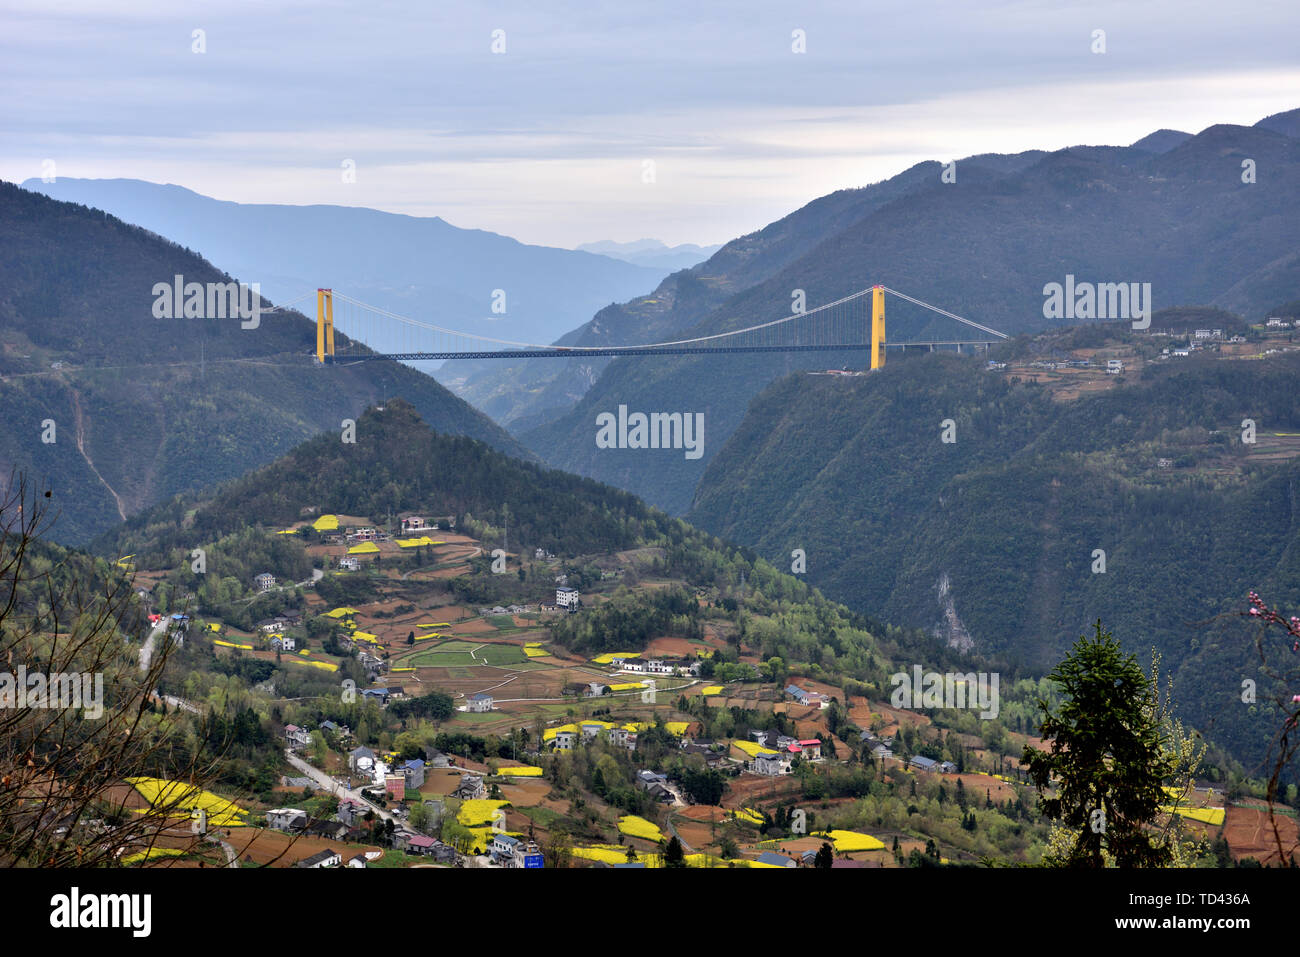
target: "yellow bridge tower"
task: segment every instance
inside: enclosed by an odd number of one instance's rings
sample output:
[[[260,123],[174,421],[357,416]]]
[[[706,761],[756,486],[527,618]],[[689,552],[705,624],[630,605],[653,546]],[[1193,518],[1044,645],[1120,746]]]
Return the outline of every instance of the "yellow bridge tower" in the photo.
[[[332,359],[335,351],[332,300],[332,289],[318,288],[317,331],[317,357],[319,362],[324,363],[327,355]]]
[[[875,370],[883,367],[885,363],[885,320],[884,287],[880,285],[874,285],[872,291],[872,303],[870,363],[870,369]]]

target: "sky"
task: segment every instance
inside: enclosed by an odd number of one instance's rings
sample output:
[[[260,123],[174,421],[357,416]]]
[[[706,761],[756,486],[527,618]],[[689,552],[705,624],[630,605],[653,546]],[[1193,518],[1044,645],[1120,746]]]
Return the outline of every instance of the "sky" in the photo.
[[[247,202],[365,206],[499,232],[533,243],[570,247],[601,239],[717,243],[754,231],[823,194],[885,179],[919,161],[1085,144],[1128,144],[1161,127],[1196,132],[1216,123],[1252,124],[1266,115],[1300,107],[1300,4],[1287,1],[962,2],[958,0],[774,3],[757,0],[593,4],[552,0],[490,3],[155,0],[0,0],[0,178],[18,182],[34,176],[126,177],[178,184],[219,199]]]

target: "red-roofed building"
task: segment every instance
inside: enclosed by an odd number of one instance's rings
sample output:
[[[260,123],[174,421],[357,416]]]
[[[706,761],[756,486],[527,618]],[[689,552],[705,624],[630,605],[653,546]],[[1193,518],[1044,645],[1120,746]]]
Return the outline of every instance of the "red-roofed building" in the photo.
[[[818,739],[814,739],[799,740],[799,746],[803,752],[803,757],[807,760],[820,760],[822,757],[822,742]]]

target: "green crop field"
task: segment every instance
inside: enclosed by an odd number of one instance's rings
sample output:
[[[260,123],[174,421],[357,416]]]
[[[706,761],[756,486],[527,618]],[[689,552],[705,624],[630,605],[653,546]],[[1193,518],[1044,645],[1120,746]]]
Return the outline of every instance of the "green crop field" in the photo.
[[[528,660],[520,647],[513,645],[485,644],[481,645],[471,642],[453,640],[444,642],[404,659],[403,663],[408,666],[461,667],[486,664],[494,666],[521,664]]]
[[[511,665],[525,662],[528,660],[519,646],[494,644],[485,646],[476,652],[477,657],[486,659],[490,665]]]

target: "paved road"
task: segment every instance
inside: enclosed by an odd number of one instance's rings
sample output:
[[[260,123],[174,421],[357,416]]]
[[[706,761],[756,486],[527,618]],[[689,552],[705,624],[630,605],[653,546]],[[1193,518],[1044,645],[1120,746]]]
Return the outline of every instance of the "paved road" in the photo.
[[[238,869],[240,867],[237,855],[232,845],[227,842],[222,840],[215,834],[209,834],[207,839],[213,843],[219,844],[225,854],[228,868]]]
[[[139,652],[139,662],[141,671],[147,671],[151,660],[156,640],[164,634],[170,621],[170,617],[164,616],[150,631]]]
[[[373,811],[380,818],[393,821],[395,826],[405,828],[403,821],[361,796],[359,789],[349,791],[341,786],[329,776],[302,759],[286,748],[286,755],[290,764],[317,783],[322,790],[361,805]]]
[[[202,713],[198,707],[185,700],[172,695],[163,695],[162,698],[169,707],[179,708],[193,714],[198,714]]]

